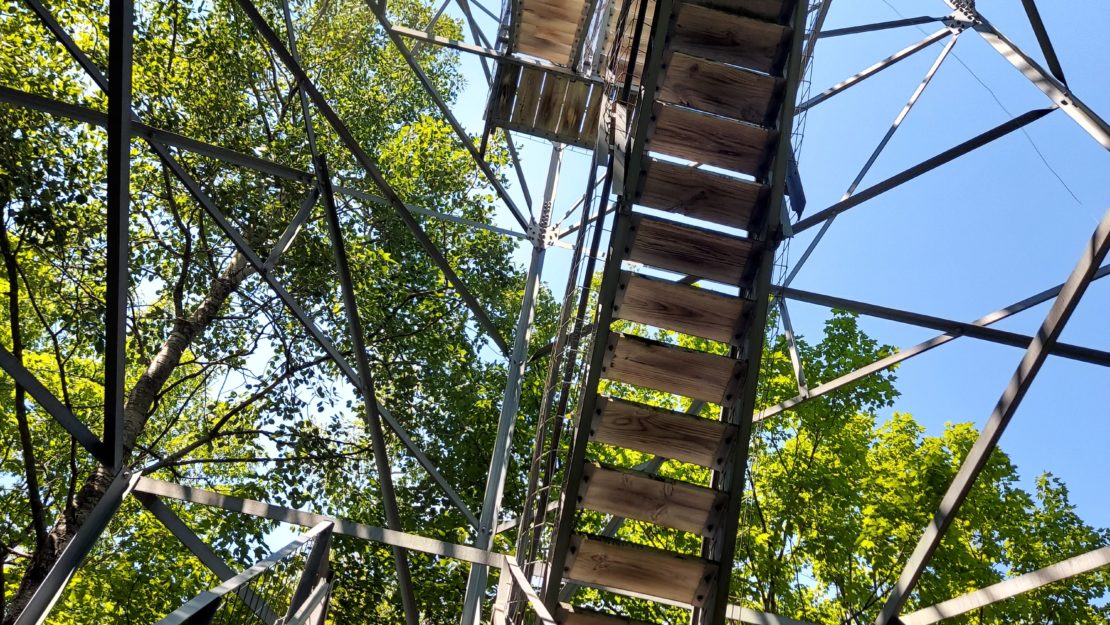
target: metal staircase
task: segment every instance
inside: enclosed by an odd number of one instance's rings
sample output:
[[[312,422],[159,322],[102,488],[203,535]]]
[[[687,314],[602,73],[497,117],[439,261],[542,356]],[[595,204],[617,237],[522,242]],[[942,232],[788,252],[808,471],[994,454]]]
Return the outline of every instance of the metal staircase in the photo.
[[[546,503],[554,492],[562,493],[554,523],[543,526],[547,505],[527,509],[522,531],[518,552],[531,576],[544,578],[542,597],[548,611],[563,625],[627,623],[628,619],[565,603],[571,587],[588,586],[623,595],[692,609],[692,622],[719,625],[725,618],[743,486],[774,254],[781,237],[794,101],[797,89],[806,6],[787,0],[704,2],[626,2],[616,16],[608,14],[609,41],[601,47],[611,110],[609,131],[599,133],[612,153],[608,175],[618,197],[606,259],[591,318],[595,325],[588,352],[554,359],[546,402],[558,394],[564,412],[577,406],[568,450],[561,446],[559,432],[538,434],[529,497]],[[629,519],[700,537],[700,554],[678,553],[581,530],[587,512]],[[724,344],[716,354],[611,329],[616,321],[627,321]],[[693,405],[688,414],[607,395],[599,390],[607,382],[654,390]],[[604,465],[589,451],[599,444],[654,455],[660,461],[649,467],[625,468]],[[664,458],[709,468],[712,477],[707,484],[687,483],[654,475]],[[706,403],[719,407],[717,419],[695,416]],[[626,271],[625,261],[647,268],[645,273]],[[694,285],[699,282],[717,283],[714,289]],[[578,369],[560,377],[561,366]],[[559,58],[569,54],[558,44]],[[573,403],[565,395],[578,391]]]

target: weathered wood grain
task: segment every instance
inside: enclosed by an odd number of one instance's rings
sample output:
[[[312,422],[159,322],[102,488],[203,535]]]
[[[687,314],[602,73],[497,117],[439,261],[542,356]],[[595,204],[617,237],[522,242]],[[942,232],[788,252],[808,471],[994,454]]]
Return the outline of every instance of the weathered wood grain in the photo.
[[[716,469],[722,466],[725,449],[731,444],[735,434],[735,426],[717,421],[616,398],[602,397],[599,401],[592,431],[592,441]]]

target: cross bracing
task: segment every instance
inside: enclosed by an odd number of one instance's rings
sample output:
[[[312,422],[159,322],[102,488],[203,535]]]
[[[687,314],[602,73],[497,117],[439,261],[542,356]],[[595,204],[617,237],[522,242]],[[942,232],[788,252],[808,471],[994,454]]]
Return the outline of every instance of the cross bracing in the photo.
[[[403,619],[416,624],[429,608],[415,602],[410,554],[422,553],[470,564],[463,620],[585,622],[606,617],[568,609],[567,601],[578,584],[690,610],[698,622],[794,623],[799,621],[728,603],[734,545],[753,425],[963,336],[1025,350],[1018,368],[878,612],[876,624],[937,622],[1110,564],[1103,548],[912,613],[904,607],[1048,355],[1106,367],[1110,352],[1060,341],[1061,334],[1088,287],[1106,274],[1110,213],[1103,217],[1064,283],[969,323],[793,288],[791,283],[836,218],[1052,114],[1067,116],[1099,145],[1110,149],[1110,126],[1068,87],[1050,35],[1033,1],[1023,2],[1043,64],[1008,39],[970,3],[948,3],[945,14],[821,31],[832,3],[749,3],[732,13],[692,2],[579,3],[577,21],[550,24],[560,35],[537,37],[535,20],[549,5],[521,0],[507,4],[499,18],[499,32],[488,36],[466,0],[458,1],[471,42],[451,40],[423,31],[391,23],[386,3],[367,2],[372,15],[509,216],[505,226],[407,204],[299,57],[291,8],[237,0],[237,10],[291,81],[310,156],[307,169],[147,125],[132,82],[134,2],[109,1],[106,66],[91,59],[51,7],[37,0],[23,0],[55,45],[60,45],[106,98],[107,113],[5,85],[0,92],[3,103],[107,129],[105,213],[102,432],[87,424],[25,364],[19,347],[0,352],[0,367],[95,459],[102,493],[33,594],[12,616],[16,623],[42,623],[122,503],[135,497],[224,583],[169,614],[163,622],[209,622],[238,601],[263,622],[325,622],[330,589],[344,580],[328,577],[327,552],[331,535],[349,536],[390,546]],[[133,218],[131,172],[140,143],[148,158],[157,159],[214,224],[239,259],[232,269],[257,276],[363,403],[385,528],[142,477],[155,467],[128,464],[134,444],[125,427],[129,285],[134,266],[129,220]],[[737,309],[720,338],[731,347],[723,391],[693,380],[671,392],[691,398],[691,416],[709,403],[723,406],[718,422],[731,432],[727,451],[708,461],[714,474],[709,488],[690,495],[714,500],[689,594],[653,585],[648,575],[582,569],[580,550],[633,569],[640,557],[659,564],[675,586],[683,582],[665,554],[638,552],[610,539],[637,505],[596,493],[609,470],[587,460],[587,447],[613,401],[598,390],[602,378],[650,386],[651,372],[613,373],[615,357],[644,364],[650,351],[671,349],[612,331],[611,322],[628,318],[632,292],[663,298],[708,279],[734,289],[718,305]],[[353,197],[392,212],[430,260],[508,372],[482,502],[463,497],[378,397],[359,303],[338,198]],[[979,37],[1046,96],[1047,102],[861,190],[860,185],[960,39]],[[827,207],[804,206],[790,131],[795,117],[943,41],[939,55],[841,200]],[[807,380],[790,325],[789,302],[810,302],[945,333],[831,381]],[[508,335],[427,230],[439,218],[523,241],[532,247],[522,305]],[[573,258],[540,415],[524,415],[554,430],[537,436],[530,476],[508,476],[537,296],[547,250],[573,234]],[[304,184],[309,189],[272,250],[264,255],[236,219],[181,161],[186,153]],[[238,574],[166,508],[165,500],[179,500],[304,526],[310,531]],[[813,97],[799,97],[804,66],[820,55],[819,40],[936,23],[941,29]],[[387,438],[393,436],[475,531],[468,545],[432,539],[405,525],[394,488]],[[326,323],[285,285],[279,264],[318,209],[322,214],[342,311]],[[441,46],[479,57],[491,93],[484,138],[477,143],[419,62],[420,46]],[[486,142],[495,127],[554,141],[543,197],[534,203],[511,139],[506,151],[523,196],[515,199],[488,161]],[[786,325],[799,397],[757,410],[756,377],[770,303]],[[577,225],[558,232],[551,221],[565,143],[595,152]],[[633,206],[659,207],[659,185],[678,160],[696,182],[669,180],[672,189],[691,184],[700,195],[673,199],[677,214],[745,232],[718,239],[684,221],[664,221]],[[506,479],[528,483],[514,554],[494,547]],[[275,610],[250,584],[296,558],[292,596]],[[815,226],[822,227],[786,276],[772,277],[778,243]],[[742,112],[690,77],[725,72],[713,87],[746,98],[774,81],[758,113]],[[1008,316],[1051,301],[1043,323],[1033,335],[990,328]],[[601,536],[578,534],[579,504],[610,514]],[[662,455],[619,483],[626,489],[649,489]],[[358,171],[374,188],[344,187],[328,162]],[[723,47],[716,39],[735,35],[714,31],[727,18],[753,30]],[[725,246],[723,255],[690,261],[681,245]],[[628,274],[626,260],[682,276],[663,285],[651,272]],[[671,322],[694,336],[721,330],[693,326],[696,306]],[[713,359],[675,352],[662,360],[696,368]],[[487,569],[501,570],[491,608]],[[757,197],[741,211],[744,186]],[[746,154],[735,141],[761,141]],[[720,121],[754,114],[739,127]],[[775,44],[752,44],[770,30]]]

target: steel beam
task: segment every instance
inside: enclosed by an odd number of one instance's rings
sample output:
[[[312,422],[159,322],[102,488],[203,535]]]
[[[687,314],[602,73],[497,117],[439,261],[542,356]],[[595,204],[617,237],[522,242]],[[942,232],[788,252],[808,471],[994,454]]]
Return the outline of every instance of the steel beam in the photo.
[[[111,466],[111,459],[102,441],[83,423],[48,389],[9,351],[0,344],[0,367],[11,376],[18,385],[24,388],[33,399],[80,443],[93,457],[106,466]]]
[[[464,128],[459,122],[419,64],[400,35],[395,32],[384,11],[384,5],[379,6],[372,0],[367,0],[366,4],[375,15],[398,51],[406,61],[424,88],[452,127],[461,143],[470,153],[479,168],[521,227],[527,229],[528,221],[512,199],[492,169],[482,156]]]
[[[934,33],[869,67],[801,104],[796,107],[796,113],[805,111],[841,92],[871,77],[939,41],[951,33],[947,27],[939,30]]]
[[[1042,19],[1034,0],[1021,0],[1040,47],[1052,74],[1062,83],[1066,84],[1064,72]]]
[[[297,537],[281,548],[271,553],[247,569],[210,590],[206,590],[188,601],[173,612],[157,622],[156,625],[193,625],[199,621],[193,619],[204,614],[207,618],[198,622],[210,622],[223,597],[245,585],[301,549],[304,544],[331,530],[331,522],[324,521]]]
[[[318,151],[308,96],[303,83],[298,83],[298,89],[306,135],[316,171],[325,211],[325,216],[337,274],[339,278],[341,294],[348,332],[355,358],[367,424],[370,433],[373,453],[387,526],[391,530],[401,531],[402,527],[393,481],[393,476],[376,396],[375,382],[371,368],[341,224],[338,214],[330,172],[325,156]],[[407,625],[419,625],[420,615],[413,590],[411,573],[406,553],[400,547],[393,547],[399,594]],[[295,62],[300,63],[291,11],[287,0],[283,0],[282,5],[290,56]],[[293,598],[303,602],[314,584],[303,580]],[[313,548],[313,555],[317,554],[318,543]],[[294,602],[286,619],[292,616]]]
[[[829,393],[854,384],[867,377],[946,343],[960,338],[960,334],[947,333],[939,335],[886,357],[811,389],[808,395],[800,395],[761,411],[754,417],[757,421],[772,417]],[[1012,305],[992,312],[972,322],[974,326],[985,327],[1048,301],[1060,293],[1064,285],[1061,284],[1029,297]],[[1110,275],[1110,264],[1099,269],[1094,275],[1093,280],[1097,280]]]
[[[847,35],[891,29],[944,21],[947,18],[941,17],[920,16],[922,17],[909,18],[836,29],[826,30],[817,33],[817,38],[828,38]]]
[[[793,327],[785,300],[780,296],[776,298],[783,326],[784,334],[799,394],[803,396],[808,395],[808,388],[799,352],[798,353]]]
[[[281,257],[289,248],[303,226],[308,220],[314,207],[320,195],[320,186],[314,186],[306,196],[292,220],[286,227],[279,239],[272,248],[264,264],[267,270],[271,271],[275,268]]]
[[[1084,249],[1081,257],[1069,276],[1038,331],[1035,340],[1029,347],[974,445],[964,460],[956,476],[942,499],[936,516],[925,530],[876,621],[877,625],[887,625],[894,622],[949,527],[996,446],[1003,432],[1017,410],[1071,316],[1110,249],[1110,210],[1107,210]]]
[[[326,99],[270,26],[251,0],[237,0],[239,5],[274,53],[305,89],[312,101],[343,143],[352,153],[356,161],[367,173],[389,201],[399,217],[413,233],[422,247],[444,274],[445,278],[455,289],[467,304],[479,325],[504,354],[510,353],[508,345],[482,306],[413,216],[382,174],[375,163],[363,149]]]
[[[853,195],[872,167],[909,114],[952,50],[958,39],[958,34],[952,36],[903,107],[840,200],[844,202]],[[784,285],[789,286],[810,257],[831,226],[837,215],[833,214],[823,223],[821,228],[808,245],[785,279]],[[797,233],[800,222],[792,227],[792,232]]]
[[[326,161],[319,155],[317,165],[323,193],[327,222],[341,288],[342,298],[350,337],[355,357],[368,427],[371,434],[373,453],[384,508],[387,527],[392,530],[401,531],[402,525],[392,478],[392,472],[376,397],[375,383],[371,369],[341,226],[332,191]],[[420,612],[415,599],[407,556],[402,548],[394,546],[393,550],[399,592],[406,621],[410,625],[418,625],[420,621]]]
[[[481,326],[504,353],[508,352],[507,345],[480,304],[450,266],[439,250],[412,216],[377,168],[296,61],[285,48],[281,41],[257,11],[249,0],[240,3],[260,32],[289,69],[298,79],[314,102],[362,167],[366,170],[404,223],[410,228],[418,241],[466,303]],[[107,80],[38,0],[25,0],[44,24],[104,92],[108,90]],[[160,144],[153,140],[147,140],[152,148],[171,168],[186,187],[199,189],[199,185],[178,165],[174,167],[172,155]],[[254,267],[261,272],[262,263]],[[229,234],[234,243],[236,237]]]
[[[232,165],[243,167],[262,173],[307,184],[316,184],[316,178],[314,173],[192,139],[133,120],[132,129],[135,137],[220,160]],[[107,127],[107,116],[103,113],[87,108],[0,86],[0,101],[92,125]],[[411,212],[430,216],[520,239],[527,238],[527,234],[412,205],[405,204]],[[391,205],[388,199],[365,191],[335,185],[335,191],[340,194],[382,205]]]
[[[506,56],[495,49],[472,44],[466,42],[430,34],[426,32],[397,25],[393,25],[391,29],[393,33],[411,39],[477,55],[483,57],[501,61],[507,61]],[[411,51],[415,54],[415,46]]]
[[[81,524],[73,538],[69,541],[45,578],[39,586],[24,609],[14,620],[14,625],[41,625],[46,619],[50,611],[63,592],[67,584],[88,555],[127,495],[135,486],[140,478],[120,472],[115,477],[99,501]]]
[[[183,522],[171,509],[155,496],[145,493],[136,493],[136,498],[206,567],[223,582],[235,577],[236,573],[231,567],[190,529]],[[248,587],[244,586],[235,592],[253,612],[267,625],[274,625],[279,617],[264,600]]]
[[[110,0],[109,5],[109,34],[108,73],[111,78],[107,90],[108,108],[106,222],[106,293],[104,371],[104,406],[103,439],[111,471],[118,474],[124,464],[124,414],[126,366],[127,305],[129,286],[129,240],[130,166],[133,31],[134,9],[132,0]]]
[[[807,36],[804,48],[802,66],[802,76],[805,76],[815,51],[816,44],[824,27],[824,23],[831,8],[832,0],[820,0],[817,9],[817,13],[813,20],[812,30],[807,34]]]
[[[1101,145],[1110,150],[1110,125],[1074,95],[1066,85],[1046,71],[1034,60],[985,20],[985,18],[975,25],[975,30],[983,37],[985,41],[1024,75],[1056,105],[1060,108]]]
[[[491,547],[499,514],[512,448],[513,433],[518,414],[523,381],[528,359],[528,350],[535,310],[546,253],[545,239],[557,190],[564,149],[563,145],[555,143],[551,153],[542,208],[524,287],[524,295],[515,330],[513,349],[508,365],[508,373],[485,488],[480,520],[475,539],[475,547],[486,550]],[[462,625],[476,625],[481,619],[481,599],[486,590],[487,568],[480,565],[472,565],[469,575],[463,604]]]
[[[536,614],[539,620],[546,625],[558,625],[548,609],[540,599],[535,590],[531,585],[530,581],[524,574],[513,556],[506,556],[504,565],[502,570],[508,572],[512,577],[515,582],[521,589],[527,599],[530,606]]]
[[[924,161],[833,205],[797,222],[794,226],[794,232],[799,233],[903,184],[1013,132],[1041,118],[1056,109],[1054,108],[1035,109],[1005,122],[969,140]]]
[[[1087,573],[1110,565],[1110,545],[1062,561],[1039,570],[1017,576],[967,594],[916,611],[898,618],[902,625],[931,625],[942,620],[965,614],[984,607],[1072,577]]]
[[[356,522],[247,499],[143,477],[139,480],[135,491],[218,508],[305,527],[311,527],[325,521],[335,522],[333,533],[457,560],[497,567],[502,566],[504,556],[494,552],[486,551],[412,534],[372,526]]]
[[[777,296],[827,307],[847,310],[870,316],[945,332],[951,335],[960,335],[1005,345],[1026,348],[1035,341],[1036,337],[953,320],[945,318],[892,308],[854,300],[785,287],[776,287],[772,290]],[[1110,352],[1062,342],[1058,342],[1047,351],[1051,354],[1078,361],[1110,367]]]
[[[361,384],[358,375],[330,340],[308,316],[304,310],[265,267],[264,263],[230,223],[211,199],[200,187],[199,183],[181,166],[164,145],[148,137],[147,142],[151,148],[182,183],[194,198],[208,213],[231,241],[306,330],[325,351],[356,388]],[[402,427],[383,406],[377,404],[382,417],[410,452],[472,524],[477,526],[477,519],[438,470],[415,444]],[[103,89],[107,90],[107,81],[102,74],[38,0],[25,0],[48,29],[60,41],[75,60],[86,70],[93,81]],[[67,417],[68,410],[57,410],[62,405],[35,380],[26,380],[25,389],[91,451],[91,441],[80,432],[85,427],[74,418]],[[77,114],[86,118],[77,120],[106,125],[108,119],[102,114],[16,91],[0,88],[0,96],[18,94],[31,98],[32,102],[48,105],[60,114]],[[314,87],[309,84],[305,87],[312,95]],[[315,180],[315,175],[305,174],[311,182]],[[19,372],[19,367],[8,370]],[[196,142],[182,138],[187,142]],[[393,200],[388,202],[395,206]]]

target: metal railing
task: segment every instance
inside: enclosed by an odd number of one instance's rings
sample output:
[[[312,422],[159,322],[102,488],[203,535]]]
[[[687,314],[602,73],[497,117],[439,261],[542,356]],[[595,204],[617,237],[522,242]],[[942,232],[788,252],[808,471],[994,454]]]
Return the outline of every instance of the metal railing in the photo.
[[[331,535],[334,524],[330,521],[320,523],[244,571],[216,587],[201,593],[155,624],[163,625],[323,625],[331,589],[329,557]],[[234,594],[239,600],[230,599]]]

